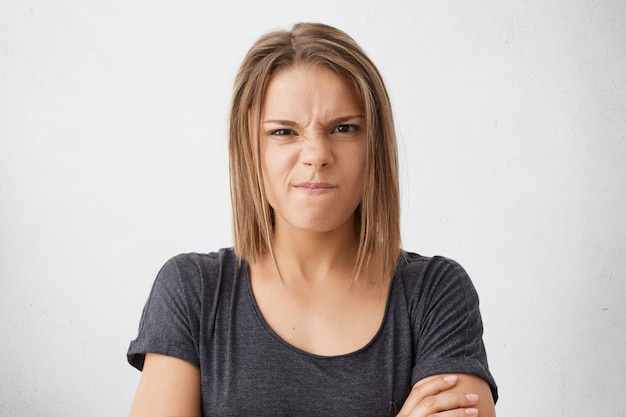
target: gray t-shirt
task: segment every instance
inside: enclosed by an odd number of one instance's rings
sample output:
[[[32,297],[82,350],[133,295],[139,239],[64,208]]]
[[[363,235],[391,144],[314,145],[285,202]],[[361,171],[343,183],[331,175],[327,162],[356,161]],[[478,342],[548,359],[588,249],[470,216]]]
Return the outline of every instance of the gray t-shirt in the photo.
[[[342,416],[358,417],[393,416],[399,411],[413,384],[424,377],[445,373],[465,373],[478,375],[488,382],[496,399],[498,390],[489,371],[482,336],[482,325],[477,294],[466,272],[456,262],[440,257],[429,258],[410,253],[400,259],[390,288],[383,322],[376,336],[364,347],[352,353],[336,356],[319,356],[301,350],[285,342],[265,322],[254,300],[245,259],[240,266],[232,249],[222,249],[217,253],[180,255],[168,261],[159,272],[143,312],[137,339],[131,342],[127,356],[133,366],[142,369],[146,351],[181,358],[198,367],[201,373],[202,405],[203,416],[297,416],[301,417]]]

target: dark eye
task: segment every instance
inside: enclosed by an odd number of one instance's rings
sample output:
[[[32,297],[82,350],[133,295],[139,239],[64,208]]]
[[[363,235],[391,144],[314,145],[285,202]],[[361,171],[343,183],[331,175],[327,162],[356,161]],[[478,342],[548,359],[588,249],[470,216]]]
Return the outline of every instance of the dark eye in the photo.
[[[292,130],[288,129],[277,129],[270,132],[270,135],[281,136],[295,135],[294,134],[294,132]]]
[[[359,126],[354,125],[350,124],[343,124],[345,125],[340,125],[336,127],[333,131],[333,133],[354,133],[358,131],[359,130]]]

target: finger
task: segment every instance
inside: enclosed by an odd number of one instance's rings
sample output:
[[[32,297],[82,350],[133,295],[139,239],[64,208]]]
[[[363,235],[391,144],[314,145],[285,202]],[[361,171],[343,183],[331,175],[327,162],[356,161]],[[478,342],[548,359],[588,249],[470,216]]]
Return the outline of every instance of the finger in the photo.
[[[474,417],[478,416],[478,408],[462,408],[458,409],[441,412],[427,416],[430,417]]]
[[[461,392],[447,392],[428,397],[416,405],[413,410],[410,410],[409,416],[426,416],[437,415],[442,417],[447,415],[457,417],[457,416],[468,415],[476,409],[472,407],[478,403],[478,396],[475,394],[468,394]]]
[[[424,397],[421,401],[407,407],[406,402],[399,414],[401,416],[405,416],[418,417],[435,415],[439,417],[445,417],[470,416],[478,414],[474,406],[478,403],[479,398],[477,394],[466,393],[457,391],[455,392],[450,391],[448,392],[443,392],[433,395]]]
[[[443,376],[437,376],[432,378],[428,378],[417,383],[413,387],[404,403],[403,408],[412,409],[421,401],[425,398],[435,395],[451,388],[456,384],[458,379],[456,375],[447,375]]]

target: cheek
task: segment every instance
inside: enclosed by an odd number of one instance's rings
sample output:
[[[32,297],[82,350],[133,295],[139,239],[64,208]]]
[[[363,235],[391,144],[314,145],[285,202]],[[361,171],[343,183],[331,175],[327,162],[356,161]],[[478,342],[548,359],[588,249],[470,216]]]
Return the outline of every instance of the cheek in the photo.
[[[362,147],[358,147],[352,153],[353,157],[350,159],[351,165],[350,169],[353,173],[355,182],[359,182],[364,185],[366,172],[365,173],[366,157],[366,150]]]
[[[263,152],[261,164],[264,178],[270,178],[274,181],[283,177],[288,173],[293,165],[292,160],[292,156],[289,152],[284,152],[278,149],[268,149]]]
[[[270,204],[285,191],[289,183],[290,177],[293,170],[293,161],[294,159],[293,152],[288,152],[284,149],[268,148],[262,150],[261,158],[261,167],[263,179],[263,184],[268,201]]]

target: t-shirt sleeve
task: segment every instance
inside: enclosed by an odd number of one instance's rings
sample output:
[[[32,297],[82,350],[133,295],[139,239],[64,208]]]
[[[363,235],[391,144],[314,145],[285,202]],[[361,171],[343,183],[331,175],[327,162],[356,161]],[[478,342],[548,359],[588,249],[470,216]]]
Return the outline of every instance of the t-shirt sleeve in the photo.
[[[466,271],[458,263],[446,258],[436,257],[429,260],[423,272],[420,288],[417,292],[413,311],[414,341],[414,366],[412,372],[412,384],[428,376],[447,373],[464,373],[479,376],[489,384],[495,401],[498,397],[496,383],[489,370],[486,353],[482,337],[483,331],[478,295]]]
[[[131,342],[127,354],[128,363],[142,371],[146,353],[156,353],[174,357],[187,361],[199,368],[198,350],[194,327],[194,302],[193,289],[188,280],[182,278],[178,265],[179,259],[173,258],[162,267],[156,278],[142,314],[137,338]]]

